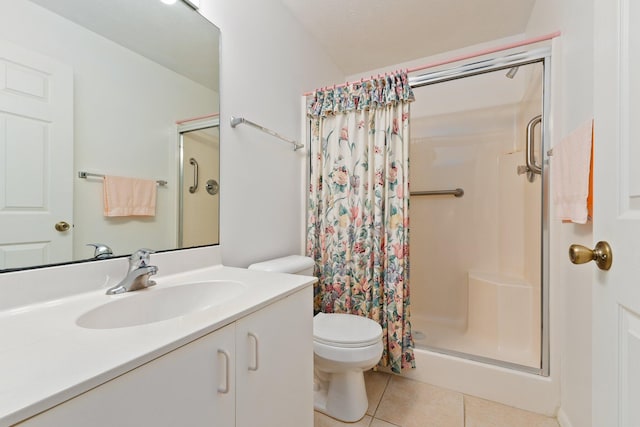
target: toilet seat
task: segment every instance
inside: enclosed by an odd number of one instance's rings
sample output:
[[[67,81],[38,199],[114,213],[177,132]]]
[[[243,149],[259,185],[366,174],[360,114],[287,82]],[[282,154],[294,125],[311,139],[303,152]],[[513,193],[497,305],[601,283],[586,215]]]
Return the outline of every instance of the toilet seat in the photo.
[[[318,313],[313,320],[313,336],[315,342],[329,346],[341,348],[357,348],[371,346],[380,342],[382,335],[382,329],[380,325],[371,319],[355,315],[338,313]]]

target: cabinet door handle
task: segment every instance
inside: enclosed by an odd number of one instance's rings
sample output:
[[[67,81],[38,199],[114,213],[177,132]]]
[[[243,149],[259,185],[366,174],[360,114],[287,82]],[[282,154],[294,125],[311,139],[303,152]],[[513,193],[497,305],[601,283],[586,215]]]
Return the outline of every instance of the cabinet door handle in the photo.
[[[228,352],[224,350],[218,349],[218,355],[222,354],[225,360],[225,382],[224,387],[218,387],[218,392],[225,394],[229,392],[230,386],[230,356]]]
[[[248,369],[250,371],[257,371],[259,367],[259,340],[257,335],[251,332],[248,332],[248,336],[254,340],[255,341],[254,352],[254,362],[253,366],[249,366]]]

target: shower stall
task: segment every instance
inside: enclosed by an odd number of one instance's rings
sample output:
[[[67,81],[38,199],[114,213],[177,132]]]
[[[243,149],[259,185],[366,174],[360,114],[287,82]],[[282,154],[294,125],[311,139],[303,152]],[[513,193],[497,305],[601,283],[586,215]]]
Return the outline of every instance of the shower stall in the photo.
[[[426,371],[440,368],[445,359],[453,373],[465,371],[465,362],[478,371],[487,367],[504,373],[517,372],[542,379],[549,374],[547,184],[544,149],[546,114],[549,106],[549,50],[539,49],[430,73],[410,79],[417,100],[411,106],[410,182],[411,248],[411,321],[418,367],[411,375],[419,377]],[[475,385],[464,386],[458,383],[443,385],[473,393]],[[439,373],[432,372],[422,379],[437,384]],[[479,374],[478,378],[496,378]]]

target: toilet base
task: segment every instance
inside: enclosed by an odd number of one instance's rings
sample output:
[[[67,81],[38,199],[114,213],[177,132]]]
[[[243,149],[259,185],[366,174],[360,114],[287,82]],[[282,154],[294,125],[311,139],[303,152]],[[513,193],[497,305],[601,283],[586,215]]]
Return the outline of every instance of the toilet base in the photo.
[[[347,422],[355,422],[364,417],[368,408],[368,402],[365,385],[363,371],[361,370],[347,370],[347,371],[336,373],[326,373],[316,372],[316,377],[314,387],[314,409],[339,420]]]

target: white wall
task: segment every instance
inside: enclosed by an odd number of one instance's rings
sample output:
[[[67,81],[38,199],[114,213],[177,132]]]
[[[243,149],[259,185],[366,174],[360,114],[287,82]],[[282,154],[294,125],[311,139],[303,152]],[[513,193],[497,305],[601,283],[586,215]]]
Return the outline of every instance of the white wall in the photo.
[[[411,197],[411,238],[412,316],[415,322],[421,316],[427,321],[445,324],[463,331],[467,328],[468,304],[473,304],[468,299],[467,277],[469,272],[483,272],[506,277],[523,277],[523,235],[524,203],[521,194],[525,187],[526,178],[515,175],[516,166],[506,169],[502,166],[515,156],[512,152],[514,146],[517,110],[511,105],[455,113],[433,117],[420,117],[412,114],[411,159],[411,191],[463,188],[465,192],[463,198],[445,197]],[[436,136],[416,130],[427,127],[427,123],[449,124],[449,134]],[[416,89],[416,104],[428,103],[440,98],[431,96],[431,86]],[[508,198],[509,210],[502,211],[504,194],[509,192],[506,186],[506,180],[515,187]],[[488,119],[485,128],[477,128],[470,124],[478,115]],[[503,247],[500,230],[506,226],[509,230],[508,249]],[[500,117],[506,126],[499,128],[490,117]],[[515,162],[523,159],[521,147]],[[513,255],[513,262],[506,264],[504,259]],[[434,252],[433,245],[437,242],[438,250]],[[508,122],[502,116],[511,117]]]
[[[0,5],[0,38],[58,60],[72,67],[74,76],[74,171],[68,171],[74,175],[74,259],[91,258],[94,249],[84,246],[92,242],[101,242],[110,245],[116,254],[128,254],[140,247],[159,249],[176,247],[177,156],[177,138],[175,121],[217,111],[218,94],[202,86],[34,4],[24,1],[2,1]],[[152,218],[104,218],[103,213],[102,185],[99,179],[77,179],[78,170],[96,173],[166,180],[170,183],[166,188],[159,187],[156,216]]]
[[[300,98],[302,93],[321,85],[343,80],[344,76],[278,0],[245,0],[241,1],[203,0],[201,12],[221,29],[221,171],[220,186],[221,208],[221,241],[224,265],[245,266],[259,260],[300,252],[301,230],[303,226],[300,212],[303,205],[302,188],[304,181],[303,151],[293,152],[292,146],[246,125],[230,128],[229,121],[231,116],[240,116],[272,129],[290,138],[300,140],[301,118]]]
[[[593,247],[592,225],[561,224],[557,219],[553,219],[550,226],[551,242],[551,289],[552,313],[556,314],[551,320],[552,324],[560,325],[560,336],[553,340],[561,346],[561,406],[558,417],[563,427],[591,427],[591,290],[593,269],[589,266],[573,266],[568,259],[567,250],[572,242]],[[562,138],[593,115],[593,3],[581,0],[538,0],[531,16],[527,32],[532,36],[558,30],[562,31],[562,36],[554,42],[553,60],[554,64],[551,125],[552,143],[556,143]]]

